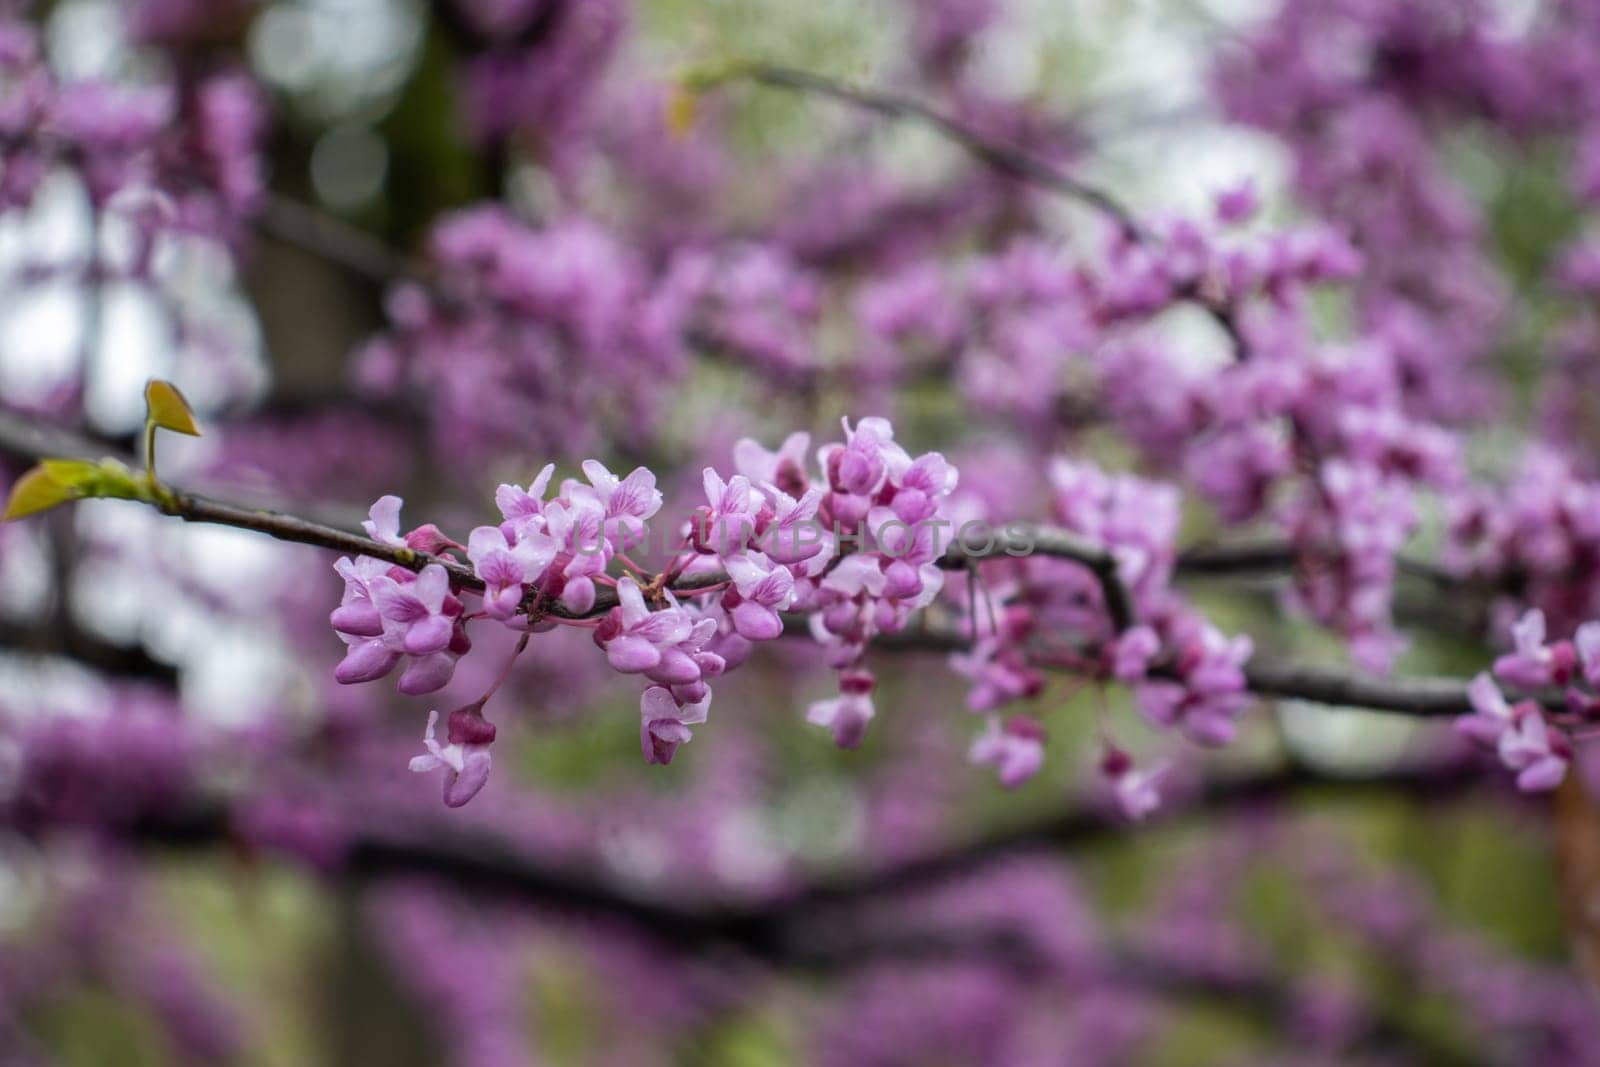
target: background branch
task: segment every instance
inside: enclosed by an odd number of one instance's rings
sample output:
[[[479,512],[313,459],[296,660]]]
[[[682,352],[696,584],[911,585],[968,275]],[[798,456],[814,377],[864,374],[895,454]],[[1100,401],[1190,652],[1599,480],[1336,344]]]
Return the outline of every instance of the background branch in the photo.
[[[572,865],[554,861],[493,834],[434,817],[382,822],[352,812],[334,816],[356,820],[334,855],[305,860],[328,877],[359,884],[396,878],[425,878],[467,892],[551,911],[614,921],[663,944],[699,952],[731,950],[768,962],[806,964],[820,930],[841,922],[841,911],[892,904],[896,899],[975,872],[1000,859],[1027,853],[1069,851],[1130,832],[1127,822],[1108,808],[1085,804],[960,843],[871,869],[819,876],[764,900],[716,902],[676,887],[669,893],[646,892]],[[1184,791],[1178,788],[1147,825],[1168,825],[1201,816],[1250,809],[1292,797],[1390,795],[1434,803],[1458,796],[1485,781],[1477,765],[1458,761],[1400,768],[1365,778],[1333,778],[1299,767],[1210,781]],[[189,805],[166,805],[101,829],[132,844],[189,849],[227,845],[239,840],[235,813],[225,804],[197,801]],[[35,794],[8,815],[13,827],[36,838],[58,830],[48,819],[49,798]],[[47,782],[39,787],[71,789],[70,783]]]

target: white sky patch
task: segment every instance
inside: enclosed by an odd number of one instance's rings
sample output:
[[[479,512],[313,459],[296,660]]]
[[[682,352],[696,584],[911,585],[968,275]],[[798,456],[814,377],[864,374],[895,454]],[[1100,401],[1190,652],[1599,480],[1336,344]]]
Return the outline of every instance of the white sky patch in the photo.
[[[296,5],[272,5],[254,22],[248,46],[253,64],[267,81],[302,96],[302,105],[326,118],[344,117],[365,108],[399,90],[411,69],[414,55],[420,44],[422,17],[416,0],[306,0]]]
[[[16,524],[0,536],[0,614],[18,618],[24,618],[47,609],[51,593],[50,562],[45,546],[42,524]]]
[[[12,289],[0,297],[0,394],[9,400],[26,401],[37,398],[52,387],[73,377],[78,371],[83,321],[81,294],[76,286],[62,281],[34,285],[25,290]]]
[[[254,627],[223,626],[201,621],[202,630],[188,639],[205,643],[206,654],[193,658],[191,668],[182,677],[182,701],[188,715],[196,720],[223,727],[248,725],[265,714],[279,714],[282,710],[276,702],[296,674],[294,665],[279,647],[264,640]]]
[[[47,29],[47,39],[51,60],[61,75],[69,80],[103,77],[113,74],[127,58],[123,16],[119,4],[102,0],[75,0],[60,5],[50,18]]]
[[[1296,701],[1280,701],[1278,705],[1284,738],[1291,751],[1315,769],[1340,774],[1367,774],[1393,767],[1405,754],[1424,725],[1401,716],[1387,715],[1356,709],[1316,706]]]
[[[99,323],[85,403],[91,421],[100,427],[131,431],[142,425],[144,417],[143,390],[148,379],[170,377],[174,361],[164,315],[142,286],[115,283],[103,286],[99,295]]]

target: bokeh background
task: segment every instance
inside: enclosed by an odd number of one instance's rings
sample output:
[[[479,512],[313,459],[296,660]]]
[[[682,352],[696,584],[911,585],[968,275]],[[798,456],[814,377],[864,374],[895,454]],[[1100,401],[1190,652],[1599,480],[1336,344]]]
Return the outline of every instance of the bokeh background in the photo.
[[[1583,1063],[1596,1056],[1600,1026],[1562,917],[1551,805],[1485,779],[1446,727],[1349,710],[1264,702],[1231,748],[1182,758],[1164,817],[1125,827],[1095,791],[1100,703],[1141,760],[1167,754],[1119,694],[1057,681],[1031,705],[1051,731],[1047,771],[1014,792],[968,764],[964,684],[929,653],[883,653],[871,743],[841,753],[802,714],[833,682],[804,642],[768,648],[719,686],[713,719],[668,769],[640,764],[635,687],[609,673],[582,633],[535,641],[498,700],[495,779],[469,808],[445,813],[434,778],[403,773],[427,711],[480,693],[512,643],[490,633],[437,700],[331,682],[342,647],[324,621],[340,590],[325,553],[227,529],[187,527],[126,503],[95,501],[0,531],[0,790],[0,1063],[501,1064]],[[198,5],[58,0],[22,8],[59,79],[141,84],[195,69],[244,70],[263,90],[262,194],[252,217],[161,238],[150,274],[121,278],[145,203],[101,210],[71,167],[53,167],[28,205],[0,212],[0,384],[8,481],[39,445],[20,424],[51,424],[59,450],[132,450],[148,377],[178,381],[202,416],[205,437],[161,444],[172,481],[353,526],[383,492],[459,536],[492,513],[493,486],[591,456],[660,471],[670,512],[743,434],[831,433],[839,416],[889,412],[911,445],[994,461],[996,498],[1038,512],[1051,448],[1127,464],[1127,446],[1089,422],[1052,441],[1012,411],[972,411],[949,374],[906,384],[807,372],[850,363],[863,347],[852,300],[883,266],[852,251],[895,226],[909,244],[964,211],[989,220],[956,238],[962,255],[990,252],[1008,230],[978,167],[935,132],[809,96],[744,85],[705,94],[674,130],[675,85],[684,72],[747,56],[961,105],[1153,216],[1207,212],[1219,191],[1253,181],[1269,227],[1301,216],[1284,143],[1221,115],[1216,70],[1276,5],[1192,0],[953,3],[750,0],[569,0],[568,40],[536,63],[522,102],[537,118],[507,137],[493,129],[517,82],[470,68],[516,50],[445,2],[305,0]],[[501,411],[471,388],[493,378],[466,356],[396,390],[384,341],[441,213],[498,199],[535,231],[581,215],[623,242],[552,239],[542,254],[614,277],[700,234],[753,236],[720,285],[772,303],[754,362],[710,345],[665,368],[606,364],[605,348],[564,350],[534,372],[577,384],[545,405]],[[1439,133],[1438,155],[1516,309],[1493,355],[1528,404],[1544,330],[1561,308],[1541,281],[1557,247],[1581,225],[1559,150],[1462,119]],[[1282,610],[1272,580],[1200,579],[1187,592],[1222,626],[1300,660],[1342,662],[1340,642]],[[1484,666],[1483,604],[1439,600],[1403,583],[1397,612],[1412,639],[1399,670],[1467,676]],[[912,59],[933,18],[971,19],[956,95]],[[1071,249],[1095,240],[1078,205],[1033,196],[1025,224]],[[1215,361],[1227,343],[1197,312],[1152,324],[1149,341]],[[619,282],[592,310],[612,326],[644,316]],[[1491,465],[1518,433],[1511,413],[1474,438]],[[1533,19],[1535,4],[1489,5],[1507,34]],[[817,883],[838,895],[782,913],[786,893]],[[1185,542],[1211,537],[1216,517],[1186,512]],[[783,914],[782,931],[739,927],[752,911]],[[1414,547],[1437,548],[1441,517],[1428,515]],[[640,899],[713,916],[699,926]],[[949,869],[918,869],[915,858],[949,851]],[[1336,295],[1322,311],[1335,330],[1348,313]],[[903,863],[904,885],[871,876]]]

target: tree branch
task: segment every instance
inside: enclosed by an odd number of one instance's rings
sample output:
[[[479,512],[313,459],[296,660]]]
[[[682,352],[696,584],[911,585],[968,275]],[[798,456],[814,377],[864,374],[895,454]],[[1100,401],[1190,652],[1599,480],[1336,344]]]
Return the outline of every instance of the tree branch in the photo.
[[[1176,564],[1178,574],[1199,577],[1230,577],[1239,575],[1270,574],[1292,571],[1301,564],[1306,555],[1292,543],[1278,541],[1259,541],[1233,544],[1219,544],[1195,546],[1181,553]],[[1402,556],[1395,560],[1399,572],[1441,589],[1468,589],[1481,585],[1486,592],[1491,586],[1453,573],[1433,562]]]
[[[82,629],[71,620],[57,618],[31,627],[11,620],[0,620],[0,649],[27,655],[61,656],[112,677],[151,682],[171,688],[177,684],[178,671],[174,665],[155,658],[140,645],[123,645],[104,640]]]
[[[893,119],[915,121],[934,129],[991,170],[1085,204],[1112,222],[1129,242],[1149,246],[1156,238],[1121,201],[1104,189],[1070,176],[1050,163],[1019,148],[989,138],[959,120],[941,112],[915,98],[884,90],[858,87],[812,72],[773,64],[754,62],[735,64],[704,79],[710,85],[742,79],[765,86],[828,98]],[[1232,305],[1212,297],[1196,284],[1176,295],[1204,310],[1228,337],[1240,358],[1248,353],[1248,345]]]
[[[989,833],[971,841],[862,872],[852,872],[815,881],[791,896],[785,906],[801,913],[859,904],[890,894],[913,891],[947,880],[1000,858],[1030,852],[1080,848],[1131,829],[1127,821],[1110,810],[1085,806]],[[1441,799],[1460,794],[1485,781],[1483,772],[1475,764],[1452,761],[1404,767],[1372,777],[1329,777],[1300,766],[1259,774],[1210,780],[1186,794],[1176,789],[1143,826],[1171,824],[1203,814],[1252,809],[1285,797],[1313,795],[1320,791],[1336,792],[1340,797],[1365,794],[1400,795],[1424,800]]]
[[[1245,668],[1248,689],[1260,695],[1421,716],[1459,715],[1469,707],[1464,680],[1444,678],[1383,679],[1334,668],[1266,662],[1257,657]],[[283,541],[310,545],[354,556],[369,556],[417,571],[434,563],[444,568],[457,590],[482,591],[483,585],[470,566],[458,560],[391,545],[329,525],[275,511],[245,507],[176,490],[162,510],[184,521],[223,525],[259,532]],[[1120,631],[1134,620],[1131,597],[1117,575],[1115,559],[1106,549],[1070,531],[1041,527],[1020,530],[990,530],[987,538],[958,537],[938,562],[947,569],[963,569],[989,558],[1040,555],[1079,562],[1094,574],[1104,594],[1108,613]],[[36,458],[52,454],[88,456],[104,453],[92,444],[55,431],[47,431],[0,412],[0,451]],[[968,639],[955,631],[931,627],[879,639],[880,647],[945,651],[968,647]],[[675,593],[690,595],[728,580],[724,574],[682,576],[671,588]],[[617,603],[614,590],[600,589],[594,607],[580,617],[598,617]],[[525,608],[556,617],[574,617],[558,606],[529,601]]]
[[[1108,192],[1062,172],[1049,163],[1020,149],[991,140],[958,120],[940,112],[916,98],[882,90],[857,87],[808,71],[768,63],[736,64],[715,81],[742,79],[770,87],[829,98],[894,119],[915,121],[931,127],[985,165],[998,172],[1041,187],[1086,204],[1107,217],[1133,242],[1146,242],[1148,235],[1130,210]]]
[[[871,905],[892,905],[898,898],[971,873],[1007,856],[1081,848],[1133,830],[1108,810],[1086,805],[873,869],[819,877],[790,892],[755,901],[719,903],[676,889],[668,894],[644,893],[571,865],[554,862],[489,832],[459,826],[454,820],[408,818],[383,824],[365,815],[365,825],[349,832],[333,859],[307,860],[329,877],[359,883],[414,876],[434,880],[460,891],[562,913],[605,918],[675,948],[706,952],[729,948],[768,962],[805,964],[822,933],[842,921],[841,913]],[[1371,778],[1325,778],[1302,767],[1210,782],[1185,794],[1176,791],[1150,824],[1171,824],[1210,814],[1249,809],[1274,800],[1327,793],[1342,796],[1372,793],[1439,800],[1458,795],[1485,779],[1472,765],[1454,763],[1396,769]],[[194,848],[231,844],[238,838],[233,811],[214,803],[148,812],[104,831],[146,845]],[[39,837],[52,829],[24,813],[11,812],[9,822],[23,832]]]
[[[256,226],[263,232],[286,244],[305,250],[379,286],[405,280],[425,281],[425,271],[370,232],[292,198],[270,192],[256,219]]]
[[[1254,695],[1418,717],[1451,717],[1467,713],[1471,707],[1467,692],[1469,680],[1443,677],[1413,677],[1385,678],[1338,667],[1274,662],[1255,655],[1243,668],[1247,690]],[[970,650],[972,643],[967,635],[950,626],[930,626],[879,636],[873,647],[895,651],[950,652]],[[1558,692],[1525,693],[1507,692],[1510,699],[1532,698],[1551,710],[1565,710],[1566,704]],[[1177,677],[1168,668],[1158,664],[1150,670],[1154,677]],[[1060,669],[1057,663],[1042,657],[1034,663],[1047,669]]]

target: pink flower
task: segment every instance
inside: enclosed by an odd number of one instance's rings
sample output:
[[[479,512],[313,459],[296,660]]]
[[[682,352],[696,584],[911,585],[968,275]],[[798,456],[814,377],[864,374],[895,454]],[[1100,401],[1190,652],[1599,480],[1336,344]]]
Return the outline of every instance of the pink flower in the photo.
[[[845,749],[858,748],[875,713],[870,695],[875,687],[875,678],[870,672],[862,670],[848,670],[839,675],[840,696],[813,703],[807,711],[807,722],[832,730],[837,747]]]
[[[738,633],[751,640],[770,640],[782,635],[783,625],[779,612],[788,607],[794,595],[794,576],[785,568],[774,564],[759,554],[740,554],[724,558],[724,565],[735,586],[735,592],[724,596],[723,602]]]
[[[891,505],[895,515],[904,522],[914,524],[933,518],[937,512],[939,501],[950,494],[958,484],[958,471],[938,452],[930,452],[919,457],[895,477],[897,489]]]
[[[1025,716],[1014,716],[1002,726],[998,716],[990,715],[984,732],[974,739],[969,750],[969,760],[976,764],[994,766],[997,770],[1001,785],[1008,789],[1016,788],[1036,774],[1043,764],[1046,732],[1036,720]]]
[[[755,534],[762,501],[745,476],[737,475],[725,482],[713,468],[708,467],[703,470],[702,483],[708,504],[697,511],[692,521],[691,540],[698,551],[723,555],[740,552]]]
[[[1114,678],[1125,683],[1138,681],[1144,678],[1151,662],[1160,649],[1160,639],[1153,629],[1145,625],[1140,625],[1127,630],[1112,642],[1110,647],[1111,673]]]
[[[992,711],[1012,701],[1035,696],[1045,688],[1045,679],[1039,671],[1029,665],[1022,650],[995,637],[983,637],[967,652],[952,653],[949,661],[952,670],[974,683],[967,696],[967,706],[974,711]]]
[[[1253,182],[1246,180],[1220,193],[1215,197],[1215,211],[1218,220],[1225,224],[1236,224],[1249,220],[1259,209],[1259,199]]]
[[[1157,787],[1170,771],[1170,765],[1163,764],[1146,771],[1136,770],[1127,752],[1113,746],[1107,748],[1101,762],[1101,771],[1111,784],[1118,808],[1130,820],[1139,821],[1159,807],[1161,799]]]
[[[342,684],[356,684],[376,680],[389,674],[401,660],[401,653],[390,648],[381,637],[363,637],[340,631],[338,635],[348,647],[344,657],[335,669],[335,679]]]
[[[538,529],[543,529],[544,496],[555,471],[555,464],[547,464],[540,472],[526,490],[511,484],[500,484],[495,495],[496,503],[506,523],[518,529],[528,526]]]
[[[795,433],[788,436],[776,452],[769,451],[751,438],[742,438],[733,446],[736,470],[752,484],[771,483],[791,497],[801,497],[810,485],[805,470],[805,462],[810,443],[809,433]]]
[[[676,605],[653,612],[645,602],[645,596],[632,577],[622,577],[615,586],[619,602],[595,632],[595,642],[603,648],[611,667],[624,673],[642,673],[660,666],[662,657],[690,635],[695,623],[684,610]]]
[[[471,646],[459,621],[461,604],[449,591],[449,576],[439,564],[430,564],[419,575],[364,557],[354,562],[343,558],[335,565],[346,582],[344,602],[331,619],[348,652],[334,672],[341,684],[357,684],[385,676],[407,656],[413,657],[400,679],[399,689],[411,696],[432,691],[445,685],[452,676],[457,658]]]
[[[443,768],[443,798],[446,805],[453,808],[462,806],[471,800],[485,785],[491,769],[490,745],[495,738],[496,728],[478,715],[459,709],[450,713],[448,728],[448,744],[442,747],[436,739],[437,710],[430,711],[424,736],[425,754],[414,757],[409,764],[409,770],[420,774]]]
[[[546,506],[543,513],[548,533],[558,546],[556,561],[558,568],[553,577],[546,576],[545,590],[559,596],[563,605],[570,611],[585,612],[593,605],[595,597],[594,577],[602,574],[615,553],[615,547],[606,535],[606,521],[603,506],[592,496],[577,495],[573,499],[553,501]]]
[[[511,618],[516,612],[524,595],[524,586],[537,580],[554,559],[557,547],[552,538],[529,529],[519,532],[514,543],[509,541],[502,527],[484,526],[473,530],[469,538],[467,554],[479,578],[485,582],[484,611],[492,617],[503,620]]]
[[[1600,688],[1600,622],[1587,622],[1577,629],[1574,640],[1577,656],[1585,678],[1591,687]]]
[[[357,637],[380,637],[383,632],[382,616],[370,593],[370,582],[388,571],[389,565],[383,561],[363,556],[353,561],[346,556],[335,562],[335,569],[346,584],[340,606],[330,614],[330,624],[340,633]]]
[[[375,578],[369,584],[373,600],[384,619],[386,635],[397,641],[400,649],[410,655],[421,656],[443,651],[451,643],[453,624],[446,612],[447,600],[451,600],[448,573],[439,564],[429,564],[420,571],[412,582],[402,583],[387,575]]]
[[[636,468],[624,479],[619,479],[597,460],[584,461],[582,468],[590,483],[593,495],[603,509],[606,537],[624,546],[635,544],[643,538],[646,522],[660,510],[663,500],[662,494],[656,486],[655,474],[643,467]]]
[[[1563,779],[1572,756],[1572,747],[1565,736],[1551,731],[1545,721],[1542,711],[1533,702],[1522,702],[1513,709],[1513,724],[1501,734],[1497,746],[1501,761],[1510,769],[1518,772],[1517,785],[1523,792],[1545,792],[1555,789]]]
[[[1468,698],[1474,710],[1473,714],[1457,718],[1455,725],[1458,730],[1485,744],[1496,745],[1505,731],[1512,726],[1512,709],[1488,673],[1479,673],[1468,686]]]
[[[1523,701],[1510,706],[1488,674],[1480,673],[1469,686],[1468,695],[1475,712],[1457,719],[1457,729],[1483,744],[1495,747],[1503,764],[1518,773],[1517,786],[1528,793],[1548,791],[1560,784],[1572,756],[1572,745],[1565,735],[1551,730],[1544,717],[1543,709],[1534,701]]]
[[[793,564],[811,561],[806,573],[813,573],[834,554],[830,551],[819,561],[817,557],[824,549],[831,546],[832,534],[826,536],[815,521],[822,496],[819,489],[808,489],[798,500],[768,481],[761,485],[769,503],[758,515],[758,537],[755,547],[778,563]]]
[[[361,524],[371,539],[400,548],[405,545],[405,540],[400,534],[400,513],[403,502],[401,497],[386,494],[373,504],[369,511],[369,518]]]
[[[1551,684],[1567,684],[1577,664],[1577,656],[1570,642],[1562,641],[1546,647],[1546,622],[1543,612],[1533,608],[1523,615],[1512,628],[1515,651],[1497,658],[1493,666],[1494,673],[1504,681],[1521,688],[1532,689]]]
[[[641,698],[641,749],[647,764],[670,765],[679,746],[692,740],[691,726],[704,723],[707,719],[711,698],[709,692],[698,702],[680,703],[667,687],[653,686],[645,690]]]
[[[893,430],[886,418],[871,417],[861,419],[853,430],[847,418],[843,420],[846,443],[824,445],[818,457],[834,492],[866,497],[876,493],[888,476],[892,467],[898,472],[910,467],[910,458],[893,440]]]
[[[1142,715],[1154,725],[1165,728],[1179,727],[1193,742],[1216,746],[1231,741],[1236,732],[1236,719],[1249,704],[1242,667],[1253,651],[1252,641],[1245,634],[1229,639],[1208,623],[1190,619],[1186,624],[1187,634],[1179,641],[1175,666],[1179,681],[1148,680],[1135,685],[1136,703]]]

